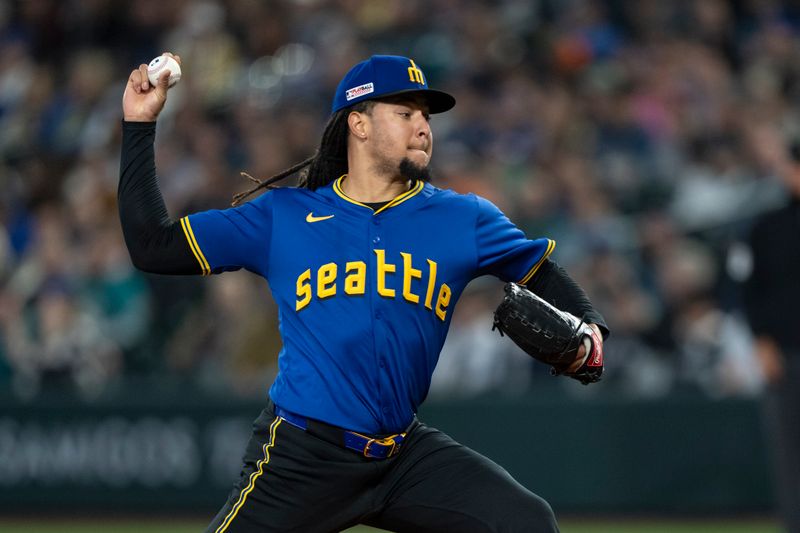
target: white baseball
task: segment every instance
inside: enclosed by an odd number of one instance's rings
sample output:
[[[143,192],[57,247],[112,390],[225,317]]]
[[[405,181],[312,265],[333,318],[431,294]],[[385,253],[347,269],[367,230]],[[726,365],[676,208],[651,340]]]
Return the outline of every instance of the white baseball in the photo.
[[[164,70],[170,70],[169,83],[170,88],[177,83],[181,77],[181,70],[180,66],[174,58],[166,55],[162,55],[155,58],[149,63],[147,71],[149,80],[151,84],[156,85],[159,77]]]

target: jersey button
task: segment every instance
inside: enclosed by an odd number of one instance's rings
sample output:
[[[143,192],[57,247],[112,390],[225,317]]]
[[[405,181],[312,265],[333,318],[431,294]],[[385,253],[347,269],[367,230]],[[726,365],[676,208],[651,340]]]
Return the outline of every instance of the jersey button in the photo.
[[[382,239],[378,236],[375,236],[372,241],[374,244],[378,244],[381,240]]]
[[[385,368],[385,359],[381,358],[380,357],[379,364],[380,368]]]
[[[377,320],[381,320],[382,318],[382,314],[380,311],[376,311],[374,315],[375,319]]]
[[[374,225],[379,226],[380,224],[380,220],[377,218],[373,217],[373,221],[372,221]]]

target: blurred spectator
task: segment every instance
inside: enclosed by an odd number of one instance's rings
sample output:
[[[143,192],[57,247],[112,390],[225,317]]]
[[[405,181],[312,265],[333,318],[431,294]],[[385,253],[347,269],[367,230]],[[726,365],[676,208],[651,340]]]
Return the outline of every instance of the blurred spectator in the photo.
[[[526,354],[507,339],[501,338],[498,332],[492,328],[495,304],[498,294],[502,294],[501,287],[487,279],[480,279],[472,284],[462,295],[452,319],[447,342],[441,353],[432,380],[430,393],[432,397],[452,398],[467,397],[493,391],[511,395],[524,393],[530,386],[535,362]]]
[[[745,323],[737,316],[722,310],[714,300],[712,293],[717,275],[714,259],[708,250],[698,243],[685,240],[675,242],[667,254],[661,257],[661,262],[658,266],[659,284],[668,306],[666,310],[672,330],[671,335],[675,340],[676,363],[679,383],[696,387],[713,398],[751,395],[760,391],[761,381],[759,374],[753,371],[756,363],[752,358],[752,341]]]
[[[765,402],[766,425],[771,442],[777,498],[780,515],[788,532],[800,531],[800,432],[798,428],[800,413],[800,334],[795,313],[800,291],[798,276],[800,268],[800,146],[796,143],[791,146],[791,158],[785,158],[777,168],[784,182],[788,195],[787,203],[774,210],[767,211],[756,219],[748,240],[751,269],[744,284],[745,308],[755,339],[755,353],[768,386]]]
[[[76,295],[65,280],[51,279],[40,290],[28,309],[13,306],[7,301],[4,311],[3,322],[8,360],[15,373],[13,387],[16,393],[23,398],[32,398],[42,390],[74,392],[83,397],[92,398],[102,392],[111,379],[118,375],[120,367],[120,353],[114,342],[103,335],[99,325],[91,315],[81,310]]]
[[[166,356],[167,368],[178,375],[198,383],[208,389],[246,396],[263,396],[277,373],[277,356],[282,346],[277,328],[277,317],[266,286],[261,282],[242,272],[215,278],[210,284],[210,292],[206,301],[186,314],[167,347]]]

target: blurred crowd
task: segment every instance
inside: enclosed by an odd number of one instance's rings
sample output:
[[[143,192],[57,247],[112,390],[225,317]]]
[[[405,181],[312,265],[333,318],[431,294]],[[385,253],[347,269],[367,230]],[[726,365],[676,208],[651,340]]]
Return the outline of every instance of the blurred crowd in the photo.
[[[167,50],[182,56],[183,79],[171,92],[158,126],[156,153],[160,185],[172,217],[228,205],[233,194],[250,187],[239,172],[265,178],[314,153],[336,84],[350,66],[374,53],[409,55],[425,70],[431,85],[456,95],[456,109],[431,119],[435,138],[434,181],[437,186],[483,195],[503,209],[530,237],[546,236],[558,241],[553,257],[581,283],[614,332],[607,344],[607,374],[597,389],[657,397],[681,389],[696,389],[715,398],[758,394],[764,384],[741,308],[740,284],[747,276],[751,258],[741,243],[754,216],[786,200],[780,178],[799,170],[791,148],[800,135],[800,61],[800,9],[772,0],[721,1],[449,0],[200,0],[32,0],[0,3],[0,386],[28,399],[51,387],[67,387],[90,399],[136,379],[157,379],[246,396],[262,396],[273,376],[280,344],[275,311],[266,282],[242,271],[209,279],[148,276],[131,268],[116,212],[122,92],[130,70]],[[481,278],[461,298],[433,385],[432,396],[472,395],[490,391],[522,393],[543,382],[547,372],[491,330],[491,314],[502,294],[500,283]],[[583,391],[560,379],[568,391]]]

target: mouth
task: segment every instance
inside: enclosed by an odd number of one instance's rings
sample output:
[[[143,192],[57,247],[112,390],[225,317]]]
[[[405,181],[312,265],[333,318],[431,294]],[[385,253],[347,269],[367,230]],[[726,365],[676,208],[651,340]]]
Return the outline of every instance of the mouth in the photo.
[[[419,154],[414,157],[421,157],[424,162],[426,166],[429,161],[430,157],[429,155],[425,150],[421,149],[409,149],[409,152],[417,154]]]

